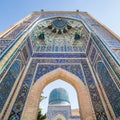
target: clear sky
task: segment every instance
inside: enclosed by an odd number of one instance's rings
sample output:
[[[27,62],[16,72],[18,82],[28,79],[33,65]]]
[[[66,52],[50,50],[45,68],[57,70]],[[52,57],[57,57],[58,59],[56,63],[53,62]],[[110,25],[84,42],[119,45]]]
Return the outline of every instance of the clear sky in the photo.
[[[38,11],[42,9],[47,10],[45,11],[54,10],[58,10],[56,11],[63,10],[69,10],[74,11],[77,9],[81,10],[79,11],[84,11],[88,12],[111,29],[120,36],[120,0],[1,0],[0,3],[0,32],[1,32],[11,25],[18,21],[19,20],[33,11]]]

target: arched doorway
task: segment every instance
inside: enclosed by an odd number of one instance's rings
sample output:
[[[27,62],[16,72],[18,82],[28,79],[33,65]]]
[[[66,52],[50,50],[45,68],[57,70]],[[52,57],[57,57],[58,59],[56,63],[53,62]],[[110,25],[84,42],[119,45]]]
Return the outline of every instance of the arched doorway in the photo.
[[[45,96],[45,99],[41,101],[40,100],[39,108],[43,109],[42,110],[42,114],[44,114],[48,112],[50,97],[51,92],[55,89],[55,90],[58,89],[62,88],[63,89],[67,92],[68,100],[69,98],[69,104],[68,102],[67,105],[70,104],[71,108],[70,106],[71,110],[71,114],[80,116],[80,111],[78,103],[78,99],[77,94],[75,89],[72,85],[67,82],[64,81],[60,79],[59,79],[57,80],[56,80],[52,82],[45,86],[42,92],[44,93],[42,93],[43,99]],[[63,102],[62,105],[66,104],[66,103]],[[64,96],[62,96],[62,99],[64,99]],[[74,112],[74,110],[77,110],[77,112]],[[57,92],[56,94],[54,95],[57,95]],[[54,98],[56,99],[55,96]],[[59,91],[58,93],[59,94]]]
[[[55,120],[66,120],[65,117],[60,114],[57,114],[54,119]]]
[[[40,78],[37,81],[31,88],[27,101],[25,107],[24,112],[22,118],[22,120],[36,120],[37,116],[39,103],[41,94],[44,87],[50,83],[58,79],[62,79],[62,80],[67,82],[72,85],[75,89],[77,93],[78,99],[81,118],[83,120],[94,120],[94,116],[92,110],[93,112],[92,106],[90,102],[90,99],[89,94],[85,85],[84,84],[78,77],[71,73],[63,69],[59,68],[57,69],[52,71],[44,75]]]

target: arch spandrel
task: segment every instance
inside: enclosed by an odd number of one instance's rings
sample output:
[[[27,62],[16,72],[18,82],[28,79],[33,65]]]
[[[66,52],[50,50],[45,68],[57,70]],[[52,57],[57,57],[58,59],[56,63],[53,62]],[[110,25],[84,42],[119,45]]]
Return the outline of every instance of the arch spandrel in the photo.
[[[90,97],[89,97],[87,89],[84,84],[78,77],[71,73],[67,71],[60,68],[57,69],[52,71],[44,75],[38,80],[37,81],[32,87],[28,97],[27,101],[22,118],[22,120],[27,120],[32,119],[30,120],[35,120],[37,116],[38,106],[39,106],[40,96],[44,87],[50,83],[58,79],[63,79],[61,80],[65,81],[70,84],[74,87],[77,93],[78,98],[79,106],[81,112],[80,115],[81,113],[81,118],[84,120],[88,119],[89,118],[90,120],[94,120],[93,114],[92,111],[92,107],[90,101]]]

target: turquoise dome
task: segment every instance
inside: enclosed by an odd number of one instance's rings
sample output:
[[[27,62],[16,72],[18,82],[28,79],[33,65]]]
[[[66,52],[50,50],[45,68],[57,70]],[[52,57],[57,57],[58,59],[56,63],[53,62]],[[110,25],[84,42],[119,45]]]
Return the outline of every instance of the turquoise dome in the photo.
[[[56,88],[52,90],[49,97],[49,104],[69,104],[70,103],[69,100],[68,94],[66,90],[63,88]]]

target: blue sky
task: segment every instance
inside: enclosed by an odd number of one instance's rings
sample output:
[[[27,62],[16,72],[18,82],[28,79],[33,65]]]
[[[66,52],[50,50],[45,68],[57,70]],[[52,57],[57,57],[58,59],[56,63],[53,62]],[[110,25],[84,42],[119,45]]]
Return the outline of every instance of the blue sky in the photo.
[[[88,12],[111,29],[120,36],[120,0],[1,0],[0,5],[1,3],[0,10],[0,32],[1,32],[11,25],[18,21],[19,20],[33,11],[38,11],[42,9],[47,10],[45,11],[54,10],[58,10],[56,11],[63,10],[69,10],[74,11],[77,9],[81,10],[79,11],[84,11]]]
[[[44,9],[46,11],[76,11],[78,8],[79,10],[80,11],[84,11],[88,12],[93,16],[104,24],[108,27],[114,32],[120,36],[120,0],[1,0],[0,3],[0,32],[1,32],[7,28],[33,11],[39,11],[42,9]],[[65,86],[67,90],[71,89],[72,93],[70,93],[70,95],[76,92],[74,92],[71,87],[70,89],[68,84],[67,86],[66,83],[57,82],[56,84],[56,82],[51,85],[51,84],[47,87],[44,90],[49,92],[44,92],[46,97],[46,94],[48,97],[50,90],[51,92],[51,88],[63,86]],[[73,103],[77,106],[76,101],[71,102]],[[47,102],[44,102],[43,105],[44,107],[44,104]],[[71,96],[69,96],[73,98],[75,97]],[[73,109],[75,107],[74,105]]]

